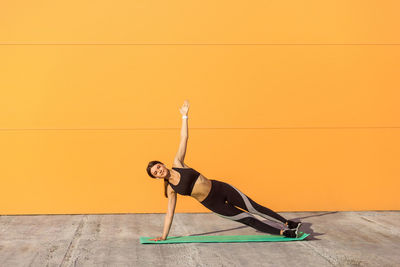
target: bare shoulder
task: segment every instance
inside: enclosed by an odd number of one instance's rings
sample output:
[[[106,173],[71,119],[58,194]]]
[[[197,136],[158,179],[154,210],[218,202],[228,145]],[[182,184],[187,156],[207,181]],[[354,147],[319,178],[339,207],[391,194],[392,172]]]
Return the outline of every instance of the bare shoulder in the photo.
[[[188,165],[183,162],[177,160],[176,159],[173,163],[172,167],[181,168],[190,168]]]

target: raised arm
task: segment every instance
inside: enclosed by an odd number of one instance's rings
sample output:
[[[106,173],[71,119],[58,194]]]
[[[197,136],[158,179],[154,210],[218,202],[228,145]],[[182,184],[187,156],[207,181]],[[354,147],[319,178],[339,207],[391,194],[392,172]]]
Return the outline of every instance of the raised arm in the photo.
[[[188,115],[188,110],[190,105],[188,101],[189,100],[185,100],[183,105],[180,109],[181,115],[182,113],[182,124],[181,133],[181,137],[188,137],[188,130],[187,117],[186,119],[183,117]]]
[[[180,111],[182,115],[182,124],[180,142],[179,148],[174,160],[175,163],[183,163],[185,157],[187,145],[188,135],[188,118],[187,118],[183,116],[187,116],[189,107],[189,103],[186,99],[183,105],[180,109]]]

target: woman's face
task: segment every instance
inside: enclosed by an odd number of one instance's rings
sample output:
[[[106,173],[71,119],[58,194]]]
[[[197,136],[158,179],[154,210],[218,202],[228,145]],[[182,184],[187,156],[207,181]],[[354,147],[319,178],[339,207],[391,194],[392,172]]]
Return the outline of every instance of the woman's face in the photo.
[[[162,164],[158,163],[151,168],[151,172],[153,176],[160,179],[166,177],[168,173],[168,169]]]

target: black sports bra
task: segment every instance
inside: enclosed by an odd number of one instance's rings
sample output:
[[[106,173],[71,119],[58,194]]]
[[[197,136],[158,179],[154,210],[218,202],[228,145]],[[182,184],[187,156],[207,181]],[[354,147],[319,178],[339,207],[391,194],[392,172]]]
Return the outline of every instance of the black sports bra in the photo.
[[[197,180],[200,175],[201,174],[192,168],[180,168],[172,167],[172,168],[180,173],[180,180],[178,184],[176,186],[168,182],[174,190],[176,192],[182,195],[190,195]]]

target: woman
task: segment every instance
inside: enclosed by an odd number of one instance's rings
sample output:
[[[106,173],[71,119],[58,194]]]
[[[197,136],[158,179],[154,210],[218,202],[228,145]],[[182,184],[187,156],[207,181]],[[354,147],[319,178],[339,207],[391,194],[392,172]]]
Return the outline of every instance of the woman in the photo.
[[[218,180],[208,179],[198,172],[184,163],[186,148],[188,137],[188,129],[187,116],[189,107],[189,103],[186,99],[180,110],[183,116],[180,145],[177,153],[175,157],[172,169],[168,169],[161,161],[151,161],[148,165],[147,172],[150,177],[157,179],[164,179],[164,193],[168,200],[168,209],[164,224],[163,236],[150,240],[165,240],[168,235],[172,221],[176,204],[177,194],[186,195],[193,197],[206,207],[221,217],[237,221],[252,227],[260,231],[276,235],[283,235],[287,237],[298,237],[301,223],[288,220],[271,210],[255,202],[235,187],[227,183]],[[262,222],[256,218],[253,214],[257,214],[263,217],[270,216],[280,221],[288,226],[289,230],[278,229]]]

